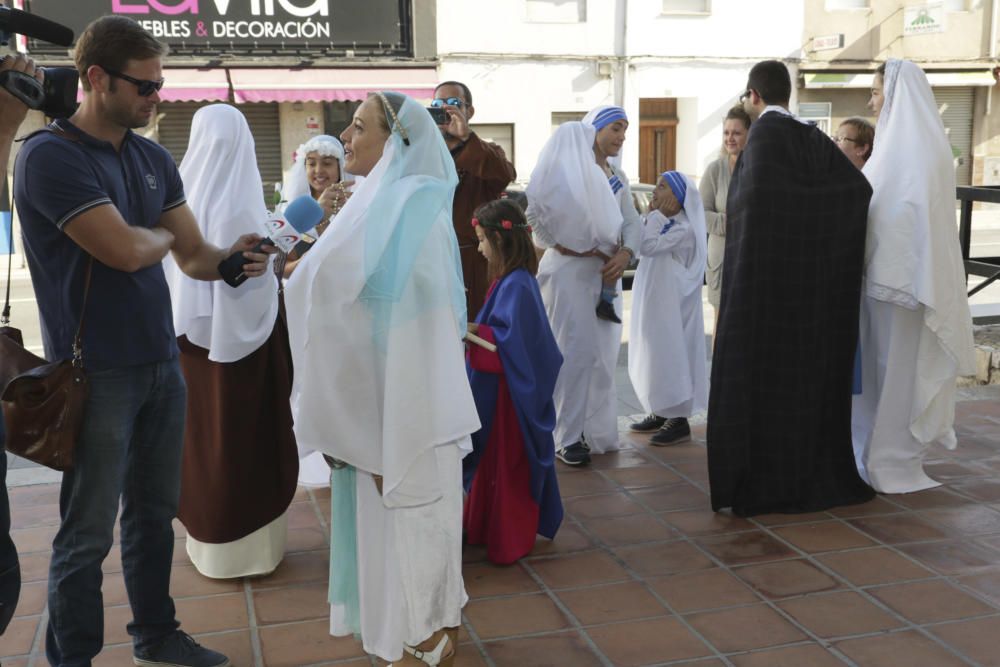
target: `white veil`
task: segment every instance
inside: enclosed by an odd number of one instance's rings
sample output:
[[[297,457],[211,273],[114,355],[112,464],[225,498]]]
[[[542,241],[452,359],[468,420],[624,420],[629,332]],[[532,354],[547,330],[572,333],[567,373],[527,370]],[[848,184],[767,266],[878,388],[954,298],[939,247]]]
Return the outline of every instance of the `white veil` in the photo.
[[[884,83],[885,101],[877,122],[873,153],[862,170],[874,188],[869,210],[866,255],[866,291],[869,296],[909,308],[922,304],[925,308],[924,320],[963,375],[975,372],[970,313],[966,296],[966,282],[956,226],[955,207],[956,186],[952,151],[929,84],[923,71],[911,61],[891,59],[886,64]]]
[[[331,156],[337,158],[339,165],[340,181],[349,180],[343,166],[345,160],[343,144],[336,138],[329,135],[317,135],[299,146],[294,155],[294,161],[292,165],[283,175],[282,200],[290,202],[302,195],[311,195],[305,164],[308,153],[315,152],[322,156]]]
[[[695,239],[695,251],[691,260],[678,274],[682,284],[681,295],[687,296],[701,289],[703,285],[707,256],[707,229],[703,204],[701,196],[693,180],[688,175],[677,172],[686,181],[686,188],[683,209],[694,231]]]
[[[387,507],[414,506],[432,502],[442,495],[433,447],[450,443],[480,428],[466,373],[461,339],[466,321],[461,267],[451,214],[457,176],[452,158],[433,120],[423,107],[403,94],[384,94],[399,110],[380,160],[350,198],[331,227],[301,261],[286,288],[291,344],[295,369],[292,400],[297,440],[305,447],[326,452],[364,471],[383,475],[383,501]]]
[[[620,206],[613,194],[605,174],[595,161],[593,147],[596,131],[592,124],[573,121],[562,124],[544,146],[532,173],[526,191],[532,214],[544,220],[545,228],[558,244],[573,251],[586,252],[598,247],[607,252],[617,245],[623,219]]]
[[[264,202],[261,177],[256,163],[254,139],[242,113],[231,105],[215,104],[201,108],[194,116],[188,150],[179,168],[188,202],[204,238],[216,246],[228,248],[240,235],[259,232],[268,213]],[[198,281],[183,274],[170,254],[162,262],[171,294],[176,336],[186,335],[190,342],[209,351],[209,360],[222,363],[237,361],[259,348],[271,334],[278,312],[277,280],[271,273],[249,279],[236,289],[220,281]]]

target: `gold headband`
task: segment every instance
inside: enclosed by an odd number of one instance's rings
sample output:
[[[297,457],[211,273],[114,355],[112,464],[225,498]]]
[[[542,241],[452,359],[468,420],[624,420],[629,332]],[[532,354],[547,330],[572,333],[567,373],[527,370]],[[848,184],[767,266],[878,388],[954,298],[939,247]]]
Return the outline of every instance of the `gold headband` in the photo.
[[[410,142],[406,131],[389,101],[381,91],[376,91],[376,94],[381,101],[385,109],[386,114],[392,118],[392,126],[390,129],[390,133],[393,129],[397,129],[404,143],[404,145],[409,146]]]

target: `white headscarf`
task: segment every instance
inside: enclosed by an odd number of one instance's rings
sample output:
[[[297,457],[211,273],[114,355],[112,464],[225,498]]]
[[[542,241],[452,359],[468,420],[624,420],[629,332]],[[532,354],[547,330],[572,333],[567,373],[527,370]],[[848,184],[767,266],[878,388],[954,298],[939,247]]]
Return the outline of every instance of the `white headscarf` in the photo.
[[[707,230],[702,199],[695,183],[688,175],[674,171],[663,172],[660,177],[671,178],[682,179],[686,187],[682,201],[678,198],[682,205],[683,210],[694,231],[695,245],[695,251],[690,261],[677,272],[681,282],[681,296],[687,296],[696,291],[700,291],[703,285],[707,254]],[[670,186],[676,197],[675,185]]]
[[[382,156],[337,216],[337,221],[302,259],[286,288],[291,344],[295,369],[292,402],[298,443],[330,454],[365,471],[383,475],[383,500],[387,508],[427,504],[442,496],[434,449],[478,430],[479,421],[466,374],[461,338],[466,326],[462,273],[451,215],[454,192],[458,180],[453,160],[436,125],[423,107],[405,95],[385,93],[398,109]]]
[[[603,105],[595,108],[586,114],[582,120],[583,123],[588,124],[594,127],[596,131],[600,131],[605,126],[617,120],[622,120],[628,124],[628,120],[625,111],[621,107],[610,105]],[[621,172],[622,156],[620,152],[618,155],[607,158],[608,163]]]
[[[332,156],[338,160],[339,166],[340,182],[347,180],[344,168],[345,159],[343,146],[337,138],[329,135],[317,135],[299,146],[295,153],[293,165],[284,174],[282,193],[282,200],[290,202],[302,195],[312,195],[305,163],[308,154],[314,152],[321,156]]]
[[[545,228],[559,245],[577,252],[586,252],[598,247],[608,253],[617,245],[623,221],[621,208],[612,191],[604,171],[596,164],[593,148],[596,131],[592,124],[572,121],[562,124],[544,146],[532,173],[526,191],[532,214],[544,220]]]
[[[884,104],[877,122],[873,153],[862,170],[874,188],[869,210],[866,255],[866,293],[871,297],[912,309],[923,304],[925,324],[935,335],[962,375],[975,372],[970,313],[966,293],[966,283],[955,219],[956,185],[952,151],[928,81],[923,71],[911,61],[891,59],[886,63],[884,82]]]
[[[194,114],[188,150],[179,169],[189,204],[205,241],[227,249],[243,234],[261,232],[261,224],[268,215],[263,196],[262,181],[256,162],[254,140],[244,115],[234,107],[224,104],[205,106]],[[271,334],[278,312],[277,281],[272,273],[249,279],[236,289],[220,281],[199,281],[184,275],[169,254],[164,260],[164,268],[171,294],[176,335],[186,335],[191,343],[209,350],[209,360],[222,363],[237,361],[259,348]]]

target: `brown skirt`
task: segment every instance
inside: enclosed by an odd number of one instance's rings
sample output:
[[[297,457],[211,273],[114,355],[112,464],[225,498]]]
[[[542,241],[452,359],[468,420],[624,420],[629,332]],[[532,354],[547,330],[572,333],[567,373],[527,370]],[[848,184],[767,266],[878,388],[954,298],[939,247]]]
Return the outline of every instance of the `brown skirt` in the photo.
[[[179,518],[191,536],[202,542],[220,544],[243,538],[281,516],[289,506],[296,490],[298,463],[289,402],[292,372],[287,330],[282,311],[269,338],[258,350],[234,363],[209,362],[207,350],[193,344],[183,335],[178,340],[181,364],[188,388]]]

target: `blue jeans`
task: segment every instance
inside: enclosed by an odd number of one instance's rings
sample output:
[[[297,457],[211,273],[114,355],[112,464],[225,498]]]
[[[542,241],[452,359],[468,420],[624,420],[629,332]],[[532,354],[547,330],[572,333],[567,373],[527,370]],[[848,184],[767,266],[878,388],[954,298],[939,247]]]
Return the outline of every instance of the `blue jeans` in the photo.
[[[60,498],[61,525],[54,540],[48,587],[49,619],[46,640],[47,657],[53,667],[86,667],[102,649],[104,633],[101,565],[112,546],[115,520],[121,499],[121,548],[124,579],[133,617],[127,628],[136,648],[152,647],[178,628],[173,601],[169,593],[174,537],[172,522],[178,509],[185,410],[186,388],[177,359],[152,364],[88,373],[90,394],[76,452],[75,466],[63,476]]]

